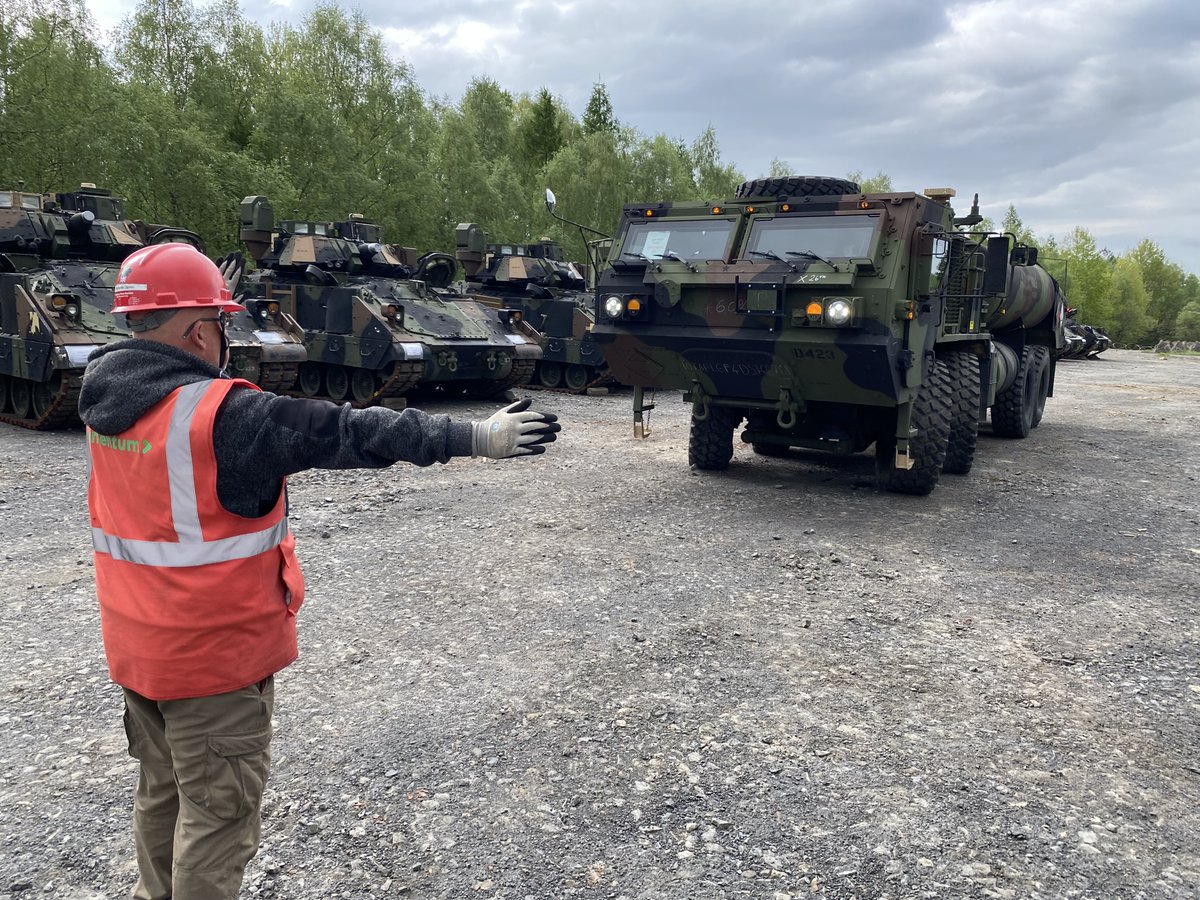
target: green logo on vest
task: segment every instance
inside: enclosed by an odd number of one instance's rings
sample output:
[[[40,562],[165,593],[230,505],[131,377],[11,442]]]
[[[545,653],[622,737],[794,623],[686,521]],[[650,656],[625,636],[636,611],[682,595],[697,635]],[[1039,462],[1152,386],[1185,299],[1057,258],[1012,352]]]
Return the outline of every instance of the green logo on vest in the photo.
[[[89,443],[120,451],[145,455],[151,451],[152,445],[148,440],[135,438],[117,438],[98,434],[93,431],[89,431]]]

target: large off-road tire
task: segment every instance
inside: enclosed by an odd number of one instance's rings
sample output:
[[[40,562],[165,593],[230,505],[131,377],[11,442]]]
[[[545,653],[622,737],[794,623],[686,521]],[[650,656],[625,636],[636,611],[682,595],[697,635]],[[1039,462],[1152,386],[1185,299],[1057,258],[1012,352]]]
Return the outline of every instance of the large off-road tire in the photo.
[[[951,401],[948,444],[942,471],[951,474],[965,475],[971,471],[977,444],[980,396],[980,359],[970,351],[952,351],[939,355],[949,370]]]
[[[818,176],[784,176],[758,179],[744,182],[735,189],[735,198],[740,199],[783,197],[830,196],[861,193],[858,183],[844,179]]]
[[[1017,375],[1011,384],[997,396],[991,412],[993,434],[1000,437],[1021,439],[1027,437],[1033,427],[1033,422],[1036,412],[1041,373],[1045,367],[1039,365],[1041,358],[1035,347],[1027,346],[1023,350]]]
[[[949,367],[940,359],[935,361],[933,369],[914,402],[912,426],[917,433],[909,442],[909,453],[916,461],[911,469],[900,469],[895,466],[896,441],[894,435],[888,434],[879,437],[876,442],[876,483],[878,490],[915,495],[927,495],[935,488],[944,464],[948,443],[952,402]]]
[[[1038,346],[1034,350],[1039,368],[1037,399],[1032,422],[1032,428],[1037,428],[1043,417],[1045,406],[1049,393],[1051,381],[1051,354],[1049,348]]]
[[[733,440],[734,432],[743,419],[743,411],[724,407],[710,407],[708,416],[702,420],[692,417],[689,436],[688,453],[689,465],[704,470],[727,470],[733,455]]]

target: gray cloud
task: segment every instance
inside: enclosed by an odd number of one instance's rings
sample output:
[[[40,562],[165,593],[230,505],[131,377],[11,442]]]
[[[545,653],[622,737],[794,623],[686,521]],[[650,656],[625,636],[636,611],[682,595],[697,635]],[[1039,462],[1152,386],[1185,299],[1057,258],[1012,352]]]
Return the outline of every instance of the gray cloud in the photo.
[[[1078,224],[1090,229],[1101,245],[1119,253],[1150,237],[1187,270],[1200,273],[1200,243],[1185,201],[1200,189],[1200,5],[1166,0],[975,0],[827,0],[823,2],[696,0],[462,0],[452,6],[426,0],[398,3],[370,0],[358,6],[412,67],[418,83],[431,95],[456,100],[473,77],[487,76],[512,93],[533,93],[545,85],[580,116],[596,81],[605,83],[618,118],[644,132],[691,140],[711,123],[725,157],[750,177],[763,174],[776,157],[807,174],[888,173],[900,190],[952,184],[963,196],[979,191],[984,212],[999,221],[1010,203],[1037,234],[1063,236]],[[291,7],[269,6],[251,16],[300,21],[312,0],[296,0]],[[88,0],[94,6],[131,0]]]

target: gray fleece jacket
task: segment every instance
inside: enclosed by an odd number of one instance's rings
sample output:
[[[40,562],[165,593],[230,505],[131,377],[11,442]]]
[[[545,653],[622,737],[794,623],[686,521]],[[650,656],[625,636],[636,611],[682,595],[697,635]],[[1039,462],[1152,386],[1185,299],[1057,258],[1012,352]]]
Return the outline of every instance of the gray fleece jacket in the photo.
[[[249,389],[233,389],[217,412],[214,429],[218,499],[229,512],[250,518],[265,515],[277,501],[283,477],[309,469],[383,468],[401,460],[423,466],[472,453],[472,425],[410,409],[398,412],[379,407],[358,410],[321,400],[297,399]],[[216,368],[184,351],[152,341],[135,339],[113,343],[94,352],[87,366],[78,407],[84,423],[100,434],[112,436],[131,428],[148,409],[181,385],[223,376]]]

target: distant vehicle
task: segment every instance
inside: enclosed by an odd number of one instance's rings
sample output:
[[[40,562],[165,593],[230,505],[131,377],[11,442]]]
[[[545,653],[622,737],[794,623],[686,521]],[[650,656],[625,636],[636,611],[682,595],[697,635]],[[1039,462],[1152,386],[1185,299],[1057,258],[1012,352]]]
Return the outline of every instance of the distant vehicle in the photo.
[[[634,386],[635,434],[644,429],[645,388],[683,391],[692,408],[688,461],[699,469],[726,469],[732,459],[734,432],[745,421],[742,437],[758,453],[780,455],[797,446],[849,454],[875,446],[877,487],[901,493],[929,494],[943,471],[964,475],[973,465],[979,424],[990,410],[993,434],[1021,439],[1037,426],[1054,385],[1055,352],[1063,346],[1064,296],[1031,247],[1014,246],[1007,237],[964,230],[980,222],[977,198],[969,216],[957,219],[950,205],[954,190],[864,194],[854,182],[835,178],[792,176],[745,182],[729,201],[627,204],[598,283],[595,335],[617,379]]]
[[[340,222],[283,220],[276,230],[273,209],[265,196],[249,196],[241,204],[242,238],[259,268],[245,277],[248,307],[281,311],[295,318],[303,328],[308,356],[292,389],[302,394],[365,407],[400,397],[418,385],[487,398],[529,381],[542,354],[536,343],[519,332],[513,310],[494,310],[448,289],[457,268],[454,258],[444,253],[428,253],[417,259],[414,251],[382,243],[382,228],[355,214]]]
[[[479,301],[497,308],[511,307],[521,310],[523,321],[541,347],[543,355],[532,382],[546,388],[581,393],[588,388],[612,384],[614,380],[592,334],[594,298],[587,285],[583,269],[565,258],[561,245],[549,238],[522,244],[488,243],[483,229],[475,223],[460,223],[456,229],[456,258],[467,276],[463,291]]]
[[[113,289],[121,260],[144,245],[171,241],[186,242],[203,250],[202,240],[193,231],[125,219],[122,199],[86,182],[78,190],[46,195],[19,190],[0,190],[0,421],[32,429],[49,429],[79,425],[77,402],[88,355],[98,347],[130,336],[122,316],[113,316]],[[271,388],[281,379],[292,381],[305,352],[295,324],[238,313],[230,321],[231,373]]]

